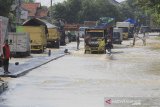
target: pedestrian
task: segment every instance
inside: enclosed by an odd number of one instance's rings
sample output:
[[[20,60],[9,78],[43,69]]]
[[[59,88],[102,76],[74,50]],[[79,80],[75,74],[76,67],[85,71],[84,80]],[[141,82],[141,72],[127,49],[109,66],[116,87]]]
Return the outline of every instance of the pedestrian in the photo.
[[[49,48],[48,55],[49,56],[51,56],[51,50]]]
[[[9,59],[11,58],[10,53],[10,48],[8,44],[8,40],[5,40],[5,42],[3,48],[3,63],[4,73],[6,74],[11,73],[8,71],[9,63]]]
[[[80,39],[79,32],[76,38],[77,44],[77,50],[79,50]]]

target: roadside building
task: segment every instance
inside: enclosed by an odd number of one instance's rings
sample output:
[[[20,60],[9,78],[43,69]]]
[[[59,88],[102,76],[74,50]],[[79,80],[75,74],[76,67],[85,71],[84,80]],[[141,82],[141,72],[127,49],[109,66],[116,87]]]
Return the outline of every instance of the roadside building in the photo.
[[[23,3],[21,6],[22,8],[28,11],[28,19],[35,18],[41,18],[45,19],[48,18],[48,14],[49,12],[47,8],[48,7],[43,7],[42,8],[41,3]]]

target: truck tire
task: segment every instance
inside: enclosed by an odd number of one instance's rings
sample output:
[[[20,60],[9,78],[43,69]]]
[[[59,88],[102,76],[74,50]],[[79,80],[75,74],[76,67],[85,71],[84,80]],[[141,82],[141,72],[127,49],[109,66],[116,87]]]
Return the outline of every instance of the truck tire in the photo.
[[[55,44],[55,48],[60,48],[60,41],[58,39],[57,42]]]

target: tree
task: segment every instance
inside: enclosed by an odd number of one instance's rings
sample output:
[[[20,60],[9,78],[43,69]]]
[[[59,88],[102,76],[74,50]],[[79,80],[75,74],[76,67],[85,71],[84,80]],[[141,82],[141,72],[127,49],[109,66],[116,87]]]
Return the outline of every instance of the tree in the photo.
[[[84,0],[82,3],[82,8],[79,12],[79,21],[82,22],[86,20],[88,20],[93,21],[98,19],[97,15],[98,17],[97,13],[98,14],[96,7],[95,2],[92,2],[88,0]]]
[[[112,17],[118,19],[116,20],[122,19],[121,17],[121,13],[119,7],[114,5],[109,2],[109,0],[68,0],[62,3],[55,4],[53,8],[53,15],[51,15],[55,18],[61,18],[65,19],[68,23],[77,23],[82,22],[87,20],[94,21],[98,20],[101,17]]]
[[[59,3],[55,5],[54,4],[53,11],[53,18],[56,19],[60,19],[58,18],[65,19],[67,18],[67,9],[65,3]]]
[[[5,0],[0,0],[0,16],[4,16],[7,17],[8,16],[11,9],[11,6],[14,0],[7,0],[3,1]]]
[[[139,7],[142,7],[140,8],[144,10],[143,11],[151,16],[153,20],[153,22],[160,24],[160,1],[158,0],[136,0]]]
[[[67,13],[68,19],[66,20],[70,23],[78,22],[78,16],[79,12],[81,9],[81,0],[67,0],[66,6],[67,10]]]

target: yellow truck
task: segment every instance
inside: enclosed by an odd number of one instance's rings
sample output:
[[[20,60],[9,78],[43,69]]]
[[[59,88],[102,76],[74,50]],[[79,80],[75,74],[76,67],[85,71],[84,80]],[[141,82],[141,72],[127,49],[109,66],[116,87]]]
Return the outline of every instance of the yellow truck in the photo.
[[[52,48],[59,48],[60,46],[60,33],[58,27],[50,23],[46,20],[40,20],[46,24],[48,30],[47,43],[47,47]]]
[[[57,28],[55,27],[51,28],[48,28],[48,34],[47,41],[47,45],[48,47],[52,47],[59,48],[60,46],[60,34]]]
[[[106,50],[105,45],[107,41],[106,38],[106,33],[107,33],[105,29],[86,29],[85,32],[85,38],[84,36],[85,44],[85,53],[91,53],[89,54],[96,53],[106,53]]]
[[[42,52],[40,53],[44,52],[44,48],[45,49],[47,44],[47,40],[45,32],[45,27],[43,26],[17,26],[16,31],[17,32],[25,32],[29,33],[30,37],[31,47],[31,52]]]

